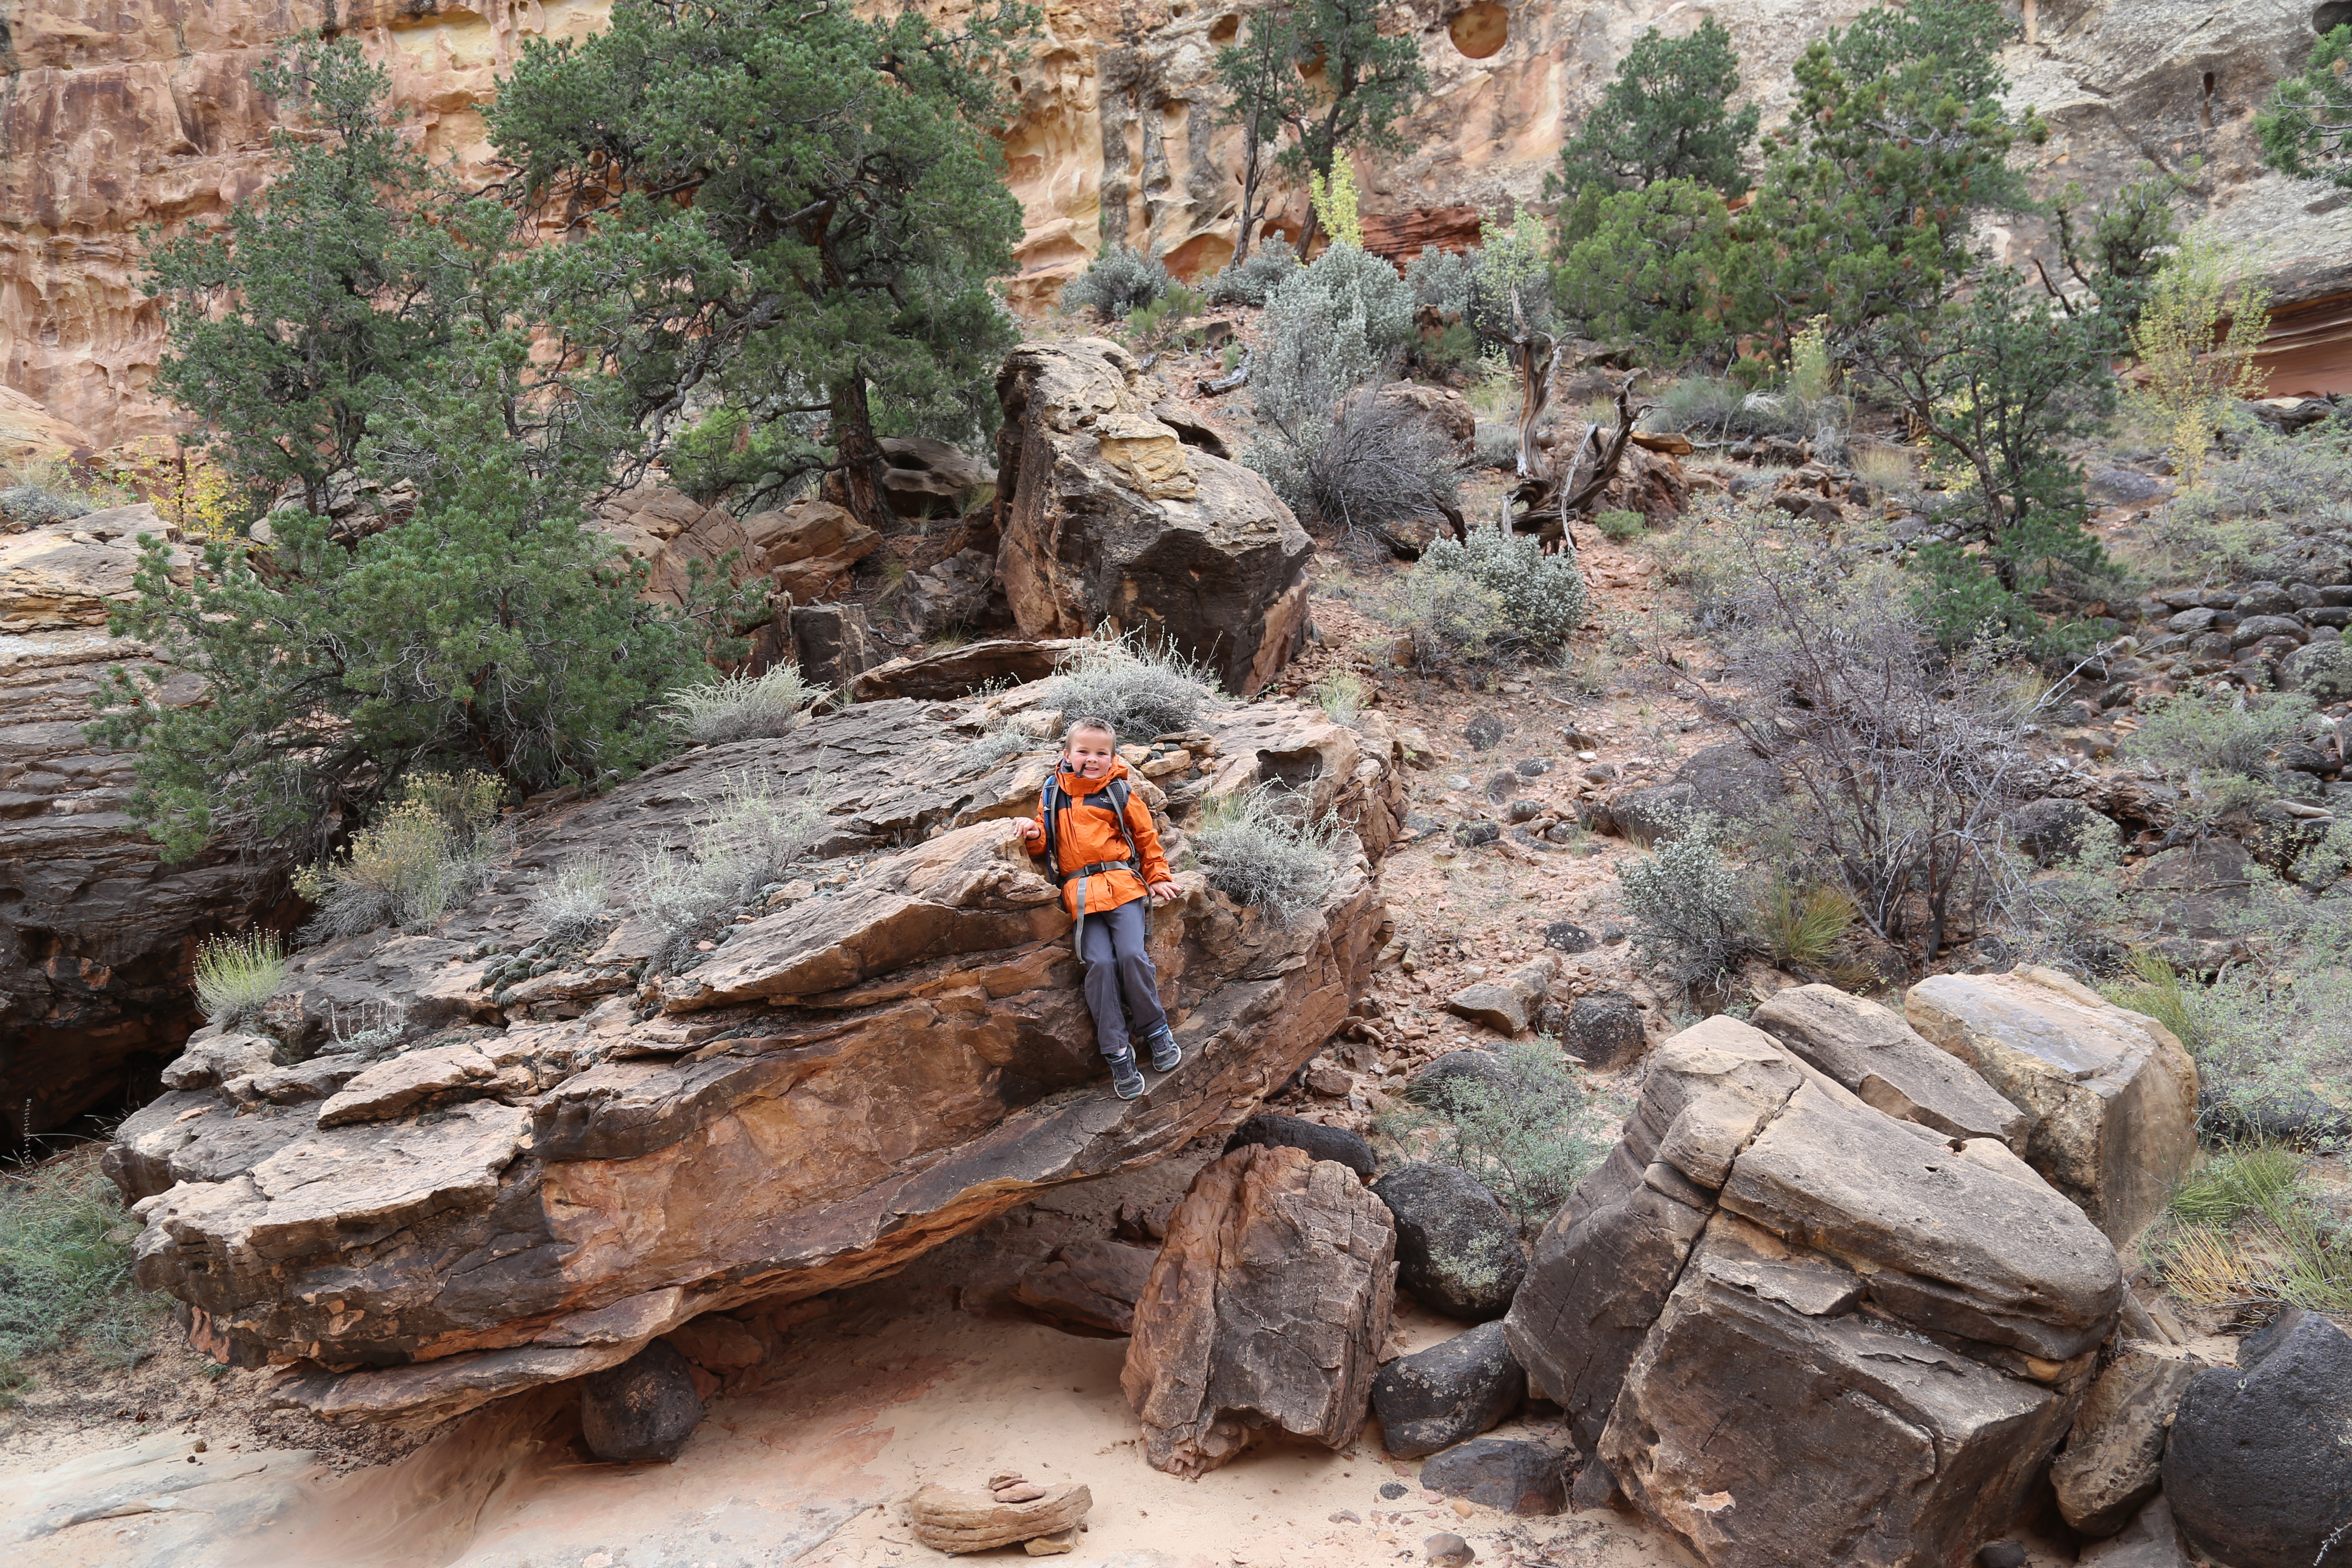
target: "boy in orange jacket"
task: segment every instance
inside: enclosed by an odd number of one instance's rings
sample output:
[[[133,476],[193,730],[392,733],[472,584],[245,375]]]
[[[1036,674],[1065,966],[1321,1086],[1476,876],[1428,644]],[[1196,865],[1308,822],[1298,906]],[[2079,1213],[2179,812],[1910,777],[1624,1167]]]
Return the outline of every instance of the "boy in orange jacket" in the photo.
[[[1146,950],[1146,902],[1164,902],[1179,895],[1148,807],[1129,792],[1127,767],[1115,757],[1116,731],[1104,719],[1084,718],[1068,726],[1060,768],[1042,791],[1037,816],[1023,828],[1031,854],[1049,855],[1048,870],[1062,889],[1066,908],[1076,922],[1075,944],[1085,969],[1085,996],[1118,1097],[1134,1100],[1146,1087],[1129,1036],[1128,1013],[1156,1072],[1171,1072],[1182,1058],[1158,996],[1156,969]]]

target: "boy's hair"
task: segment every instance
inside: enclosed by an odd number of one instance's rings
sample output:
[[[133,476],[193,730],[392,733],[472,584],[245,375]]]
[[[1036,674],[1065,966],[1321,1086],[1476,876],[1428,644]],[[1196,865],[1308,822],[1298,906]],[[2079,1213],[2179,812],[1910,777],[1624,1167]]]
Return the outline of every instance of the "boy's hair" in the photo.
[[[1090,716],[1079,718],[1066,728],[1063,742],[1066,751],[1079,732],[1091,731],[1099,731],[1110,738],[1115,748],[1117,742],[1116,727],[1108,720],[1100,717]]]

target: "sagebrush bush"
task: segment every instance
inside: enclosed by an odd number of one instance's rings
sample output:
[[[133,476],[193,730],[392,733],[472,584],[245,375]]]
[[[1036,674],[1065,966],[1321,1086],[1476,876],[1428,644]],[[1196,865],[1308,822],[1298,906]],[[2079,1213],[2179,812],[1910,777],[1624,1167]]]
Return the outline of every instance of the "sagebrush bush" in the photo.
[[[741,740],[772,738],[786,733],[807,709],[831,696],[830,690],[809,682],[795,664],[780,664],[759,675],[720,676],[680,689],[668,700],[664,712],[684,735],[699,743],[721,743]]]
[[[1009,758],[1045,749],[1050,743],[1016,731],[1006,729],[992,731],[978,738],[965,747],[962,757],[966,766],[981,769],[992,768]]]
[[[1342,669],[1328,675],[1315,686],[1310,694],[1313,701],[1336,723],[1352,726],[1362,714],[1369,693],[1366,684],[1353,671]]]
[[[1346,395],[1381,377],[1413,341],[1412,292],[1388,262],[1352,247],[1334,246],[1304,268],[1294,269],[1269,300],[1262,325],[1266,342],[1253,361],[1251,390],[1260,422],[1283,434],[1295,447],[1315,445],[1314,426],[1328,421]]]
[[[1303,820],[1303,803],[1283,799],[1270,784],[1210,799],[1187,834],[1189,844],[1211,887],[1244,904],[1259,908],[1277,924],[1289,925],[1318,910],[1336,880],[1339,870],[1336,823],[1311,824]]]
[[[1518,454],[1518,434],[1516,426],[1500,421],[1479,420],[1475,426],[1473,462],[1477,466],[1507,473],[1515,471]]]
[[[1137,636],[1118,638],[1096,637],[1082,644],[1065,666],[1047,697],[1070,721],[1081,716],[1098,717],[1111,723],[1120,742],[1147,741],[1157,735],[1192,729],[1206,707],[1220,695],[1214,675],[1171,647]]]
[[[1409,611],[1449,600],[1466,621],[1469,604],[1456,595],[1439,595],[1430,579],[1451,578],[1470,583],[1494,595],[1499,616],[1489,636],[1493,647],[1502,651],[1543,653],[1558,648],[1585,621],[1591,605],[1577,558],[1570,549],[1546,553],[1537,536],[1507,534],[1496,527],[1472,527],[1464,542],[1443,536],[1432,542],[1409,575],[1405,602]]]
[[[1134,310],[1155,301],[1174,282],[1162,262],[1122,244],[1115,244],[1097,256],[1084,273],[1065,285],[1059,299],[1064,310],[1092,310],[1107,321],[1125,320]]]
[[[656,970],[673,969],[692,949],[692,944],[786,874],[822,838],[830,807],[829,790],[820,783],[793,790],[750,769],[721,774],[712,793],[695,798],[699,812],[682,851],[662,847],[642,856],[629,889],[632,907],[664,934],[665,942],[652,963]]]
[[[1753,904],[1743,889],[1743,878],[1723,852],[1719,821],[1700,812],[1685,817],[1645,856],[1619,868],[1623,904],[1633,923],[1633,941],[1647,965],[1681,990],[1719,988],[1749,948],[1748,920]]]
[[[27,526],[37,526],[83,517],[94,509],[87,500],[38,484],[24,483],[0,489],[0,516]]]
[[[612,887],[611,870],[603,858],[591,856],[564,861],[530,896],[530,911],[546,935],[560,943],[577,942],[603,924]]]
[[[2204,822],[2273,797],[2266,755],[2272,748],[2302,736],[2314,705],[2304,693],[2211,695],[2183,692],[2164,699],[2142,716],[2139,727],[2123,747],[2127,757],[2152,764],[2182,786],[2185,797],[2179,814],[2189,822]]]
[[[1277,237],[1262,241],[1239,265],[1230,264],[1210,279],[1204,293],[1212,304],[1240,304],[1262,308],[1275,291],[1299,268],[1297,258],[1286,240]]]
[[[1475,247],[1464,252],[1452,252],[1429,245],[1408,266],[1404,278],[1415,304],[1454,316],[1464,315],[1470,307],[1470,296],[1480,254]]]
[[[149,1338],[169,1304],[165,1298],[141,1292],[131,1279],[139,1222],[126,1211],[113,1182],[100,1168],[104,1142],[93,1142],[38,1165],[0,1175],[0,1407],[12,1406],[31,1376],[25,1359],[72,1346],[109,1367],[133,1365],[147,1354]]]
[[[1457,662],[1484,660],[1493,653],[1505,630],[1504,595],[1463,573],[1415,571],[1407,575],[1401,588],[1373,607],[1376,614],[1411,637],[1415,662],[1423,670],[1441,669]]]
[[[1641,512],[1622,509],[1601,510],[1594,519],[1597,530],[1606,538],[1618,542],[1626,542],[1641,537],[1647,528],[1647,521]]]
[[[1486,1186],[1528,1232],[1547,1223],[1583,1177],[1598,1165],[1615,1140],[1599,1120],[1591,1100],[1549,1038],[1507,1043],[1498,1052],[1503,1070],[1491,1076],[1463,1074],[1448,1077],[1438,1089],[1411,1091],[1412,1109],[1384,1120],[1381,1131],[1402,1142],[1424,1133],[1430,1146],[1423,1157],[1465,1170]]]
[[[412,931],[428,928],[451,908],[468,900],[487,885],[495,856],[505,847],[497,820],[503,785],[489,775],[471,771],[457,776],[425,772],[405,779],[394,789],[377,821],[358,832],[343,856],[306,868],[296,879],[296,891],[319,908],[303,934],[306,941],[335,940],[391,925]]]
[[[1413,521],[1444,517],[1454,509],[1461,465],[1453,442],[1408,403],[1382,401],[1371,391],[1358,391],[1344,397],[1329,419],[1308,420],[1251,444],[1243,461],[1262,474],[1294,511],[1335,531],[1365,531],[1402,550],[1410,548],[1403,532]]]
[[[199,1005],[208,1022],[231,1026],[256,1018],[282,988],[289,973],[289,962],[279,937],[274,932],[258,932],[241,937],[224,937],[199,946],[194,966],[194,984]]]

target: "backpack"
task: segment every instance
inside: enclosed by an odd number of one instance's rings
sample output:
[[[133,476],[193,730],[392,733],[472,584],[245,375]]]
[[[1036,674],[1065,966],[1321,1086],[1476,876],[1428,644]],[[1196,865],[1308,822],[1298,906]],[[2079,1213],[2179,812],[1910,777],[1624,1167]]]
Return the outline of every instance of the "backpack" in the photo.
[[[1096,863],[1065,874],[1060,868],[1057,837],[1057,822],[1061,811],[1073,805],[1076,800],[1060,786],[1058,769],[1044,786],[1042,801],[1047,870],[1059,889],[1070,879],[1123,867],[1140,873],[1140,854],[1125,813],[1130,792],[1129,781],[1123,777],[1111,780],[1102,793],[1113,812],[1129,851],[1128,861]]]

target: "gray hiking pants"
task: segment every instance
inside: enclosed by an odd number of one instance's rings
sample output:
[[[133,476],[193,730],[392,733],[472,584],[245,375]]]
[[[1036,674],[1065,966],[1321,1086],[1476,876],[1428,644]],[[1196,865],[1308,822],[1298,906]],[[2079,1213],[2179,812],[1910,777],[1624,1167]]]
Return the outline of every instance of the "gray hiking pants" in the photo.
[[[1127,1014],[1132,1014],[1135,1031],[1147,1039],[1166,1025],[1165,1015],[1157,994],[1157,971],[1146,949],[1148,898],[1130,901],[1105,913],[1088,912],[1083,935],[1084,985],[1087,1003],[1096,1023],[1098,1047],[1107,1058],[1132,1051]]]

